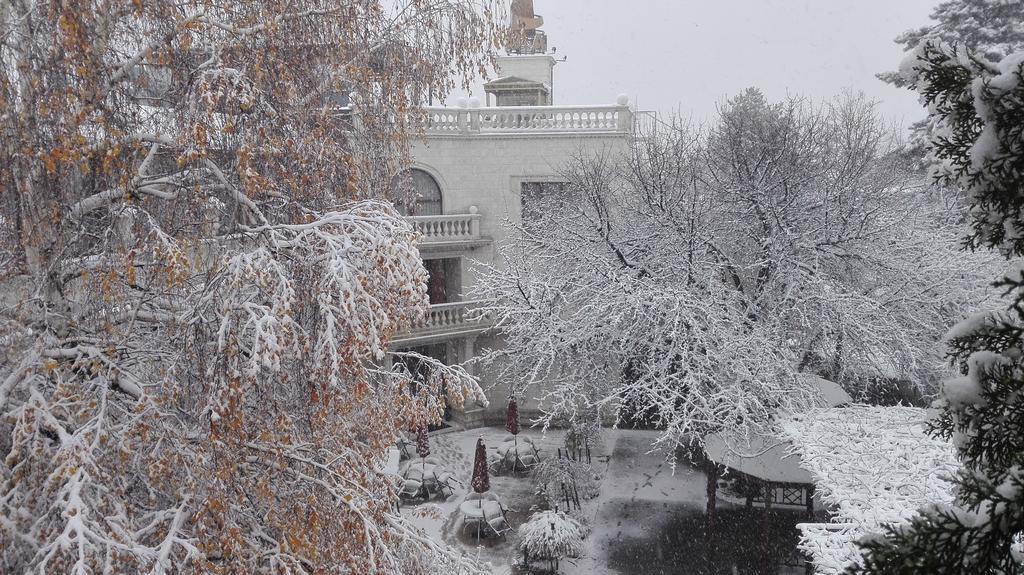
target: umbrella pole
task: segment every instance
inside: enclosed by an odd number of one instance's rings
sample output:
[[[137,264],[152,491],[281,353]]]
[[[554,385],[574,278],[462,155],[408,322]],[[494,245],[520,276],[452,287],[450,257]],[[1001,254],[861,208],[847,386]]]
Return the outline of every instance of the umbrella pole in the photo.
[[[514,443],[513,454],[514,452],[513,469],[512,468],[513,475],[516,471],[516,467],[519,462],[518,448],[517,443],[517,434],[513,434]]]

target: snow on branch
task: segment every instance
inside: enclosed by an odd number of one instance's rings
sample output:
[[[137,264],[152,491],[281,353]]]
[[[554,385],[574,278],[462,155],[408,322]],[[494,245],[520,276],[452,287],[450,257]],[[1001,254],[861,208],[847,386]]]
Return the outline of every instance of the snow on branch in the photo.
[[[312,2],[229,2],[188,0],[121,10],[96,1],[65,11],[30,1],[0,8],[0,68],[10,73],[0,90],[12,113],[0,115],[0,130],[12,143],[0,148],[0,189],[21,190],[0,202],[0,450],[0,572],[141,573],[183,572],[306,573],[318,572],[479,573],[479,562],[425,537],[394,513],[395,484],[373,465],[401,429],[437,421],[446,405],[481,400],[479,384],[463,368],[432,364],[427,378],[413,377],[388,356],[393,334],[421,318],[427,308],[425,274],[412,227],[383,200],[391,178],[408,160],[410,129],[405,119],[420,93],[446,94],[461,73],[470,75],[489,59],[500,23],[494,0],[436,0],[327,6]],[[338,117],[340,99],[352,104]]]
[[[0,392],[6,414],[15,421],[6,462],[13,488],[0,497],[4,532],[22,532],[37,564],[75,573],[91,572],[106,553],[125,554],[158,574],[184,562],[217,562],[224,553],[241,553],[250,569],[307,571],[304,548],[336,548],[330,561],[360,569],[368,563],[392,572],[409,572],[410,565],[447,565],[469,573],[478,568],[473,561],[421,537],[399,517],[389,517],[395,495],[391,479],[376,471],[372,462],[401,428],[438,421],[446,405],[485,400],[478,383],[465,370],[413,353],[393,354],[392,368],[383,367],[392,333],[422,316],[427,306],[425,274],[411,225],[386,204],[364,200],[324,214],[311,214],[301,223],[248,227],[204,253],[221,255],[208,272],[176,285],[173,301],[161,302],[154,296],[109,306],[117,328],[154,347],[108,346],[91,337],[55,339],[3,379]],[[46,453],[46,481],[27,484],[17,479],[41,465],[37,453]],[[325,525],[318,530],[308,515],[315,509]],[[288,540],[307,528],[313,530],[309,540]],[[129,489],[143,489],[142,499],[122,496]],[[410,359],[424,368],[414,375],[405,367]],[[176,310],[163,316],[152,310],[158,305]],[[247,533],[241,541],[231,533]]]

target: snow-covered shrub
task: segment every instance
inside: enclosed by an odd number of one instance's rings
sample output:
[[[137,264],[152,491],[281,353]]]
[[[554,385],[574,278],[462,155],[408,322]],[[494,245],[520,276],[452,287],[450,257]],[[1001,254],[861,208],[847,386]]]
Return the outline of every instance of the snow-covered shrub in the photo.
[[[520,548],[528,559],[534,558],[538,559],[555,560],[565,557],[579,557],[583,551],[583,544],[586,534],[586,529],[575,519],[569,515],[559,511],[549,510],[537,513],[518,528],[520,539]]]
[[[566,431],[564,442],[567,453],[579,460],[585,456],[588,449],[592,450],[602,444],[602,429],[596,415],[592,417],[575,418],[570,424]]]
[[[551,508],[567,506],[566,499],[568,498],[572,504],[578,505],[580,499],[590,499],[597,496],[599,491],[599,484],[597,480],[597,475],[589,464],[569,458],[548,458],[541,461],[534,469],[533,476],[537,492],[542,495]]]

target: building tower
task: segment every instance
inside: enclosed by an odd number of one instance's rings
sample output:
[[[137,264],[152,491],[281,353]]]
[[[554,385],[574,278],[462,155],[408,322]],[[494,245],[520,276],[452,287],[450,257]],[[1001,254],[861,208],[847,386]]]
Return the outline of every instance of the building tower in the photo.
[[[540,28],[543,23],[543,17],[533,12],[533,0],[512,0],[510,10],[510,36],[508,54],[498,57],[496,64],[497,79],[484,84],[488,107],[492,104],[491,97],[495,106],[550,106],[553,102],[553,70],[556,60],[547,53],[547,36]]]

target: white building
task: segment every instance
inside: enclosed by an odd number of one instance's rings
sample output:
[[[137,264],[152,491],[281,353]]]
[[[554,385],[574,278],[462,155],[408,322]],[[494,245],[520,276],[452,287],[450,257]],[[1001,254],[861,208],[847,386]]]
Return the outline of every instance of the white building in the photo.
[[[485,85],[487,107],[481,107],[478,100],[460,100],[457,107],[427,108],[426,140],[413,144],[412,182],[420,199],[410,216],[425,238],[420,248],[431,278],[428,288],[432,303],[429,317],[423,326],[398,336],[394,348],[411,349],[450,363],[463,362],[480,350],[500,345],[500,335],[485,322],[467,320],[466,313],[475,303],[464,298],[474,283],[471,259],[501,266],[496,248],[508,239],[508,225],[523,221],[523,198],[538,193],[558,193],[560,186],[543,184],[561,181],[560,171],[571,158],[581,154],[624,152],[633,136],[636,116],[622,95],[614,103],[599,105],[553,105],[555,59],[547,53],[530,53],[546,48],[546,42],[530,42],[520,53],[499,57],[496,68],[497,78]],[[466,412],[450,414],[453,421],[468,427],[503,421],[508,385],[487,373],[477,373],[492,403],[488,409],[467,406]],[[521,409],[527,412],[536,407],[520,399]]]

